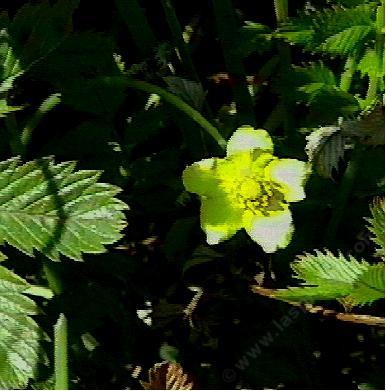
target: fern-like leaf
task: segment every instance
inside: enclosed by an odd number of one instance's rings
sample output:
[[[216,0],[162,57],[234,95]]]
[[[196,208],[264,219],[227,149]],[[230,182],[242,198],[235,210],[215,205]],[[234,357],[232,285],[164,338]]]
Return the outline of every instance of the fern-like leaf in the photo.
[[[330,53],[334,54],[338,54],[345,55],[355,52],[360,44],[366,37],[371,31],[371,26],[353,26],[327,38],[324,42],[320,45],[319,50]]]
[[[366,43],[374,39],[376,28],[376,16],[377,4],[374,2],[371,2],[347,8],[339,6],[335,6],[329,9],[317,10],[302,15],[296,18],[292,18],[288,24],[282,25],[276,35],[291,42],[303,45],[306,50],[315,51],[337,55],[347,55],[363,51]]]
[[[82,260],[82,253],[101,253],[105,251],[104,245],[110,244],[118,240],[121,236],[120,232],[125,225],[123,210],[127,209],[125,203],[113,197],[121,190],[114,186],[97,182],[101,172],[89,170],[74,171],[75,165],[74,161],[57,164],[50,158],[44,158],[22,164],[18,158],[14,158],[0,163],[0,243],[5,242],[32,256],[35,249],[53,260],[59,260],[60,253],[75,260]]]
[[[0,389],[23,389],[27,384],[28,380],[35,376],[38,363],[44,362],[45,357],[41,350],[40,341],[44,335],[43,332],[30,316],[39,312],[36,303],[23,294],[31,287],[27,282],[9,270],[0,265]]]
[[[355,282],[353,291],[349,294],[346,298],[348,302],[353,305],[359,305],[370,304],[376,300],[384,298],[385,284],[385,276],[384,263],[377,263],[379,264],[370,265],[366,271],[362,273],[358,280]]]
[[[371,265],[364,261],[358,261],[351,257],[347,259],[341,254],[335,256],[329,251],[324,252],[316,251],[316,254],[306,254],[300,257],[292,264],[292,268],[295,272],[297,278],[304,280],[303,287],[291,287],[285,290],[278,290],[275,296],[281,299],[296,301],[300,301],[311,302],[317,300],[322,300],[343,299],[353,305],[360,305],[370,303],[380,298],[384,297],[384,284],[383,265]]]
[[[366,220],[371,224],[367,227],[373,235],[372,239],[377,247],[376,255],[381,257],[385,257],[385,210],[384,199],[377,198],[374,202],[370,208],[372,217]]]

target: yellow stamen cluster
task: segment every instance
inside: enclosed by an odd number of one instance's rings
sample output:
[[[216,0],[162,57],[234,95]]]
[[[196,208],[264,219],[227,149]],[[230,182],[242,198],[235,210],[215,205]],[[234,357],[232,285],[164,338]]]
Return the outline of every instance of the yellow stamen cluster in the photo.
[[[264,179],[259,176],[249,176],[244,178],[228,180],[225,184],[224,181],[222,187],[232,201],[233,202],[243,209],[248,210],[255,214],[261,213],[266,215],[269,210],[277,210],[282,209],[284,198],[279,186],[271,181]]]

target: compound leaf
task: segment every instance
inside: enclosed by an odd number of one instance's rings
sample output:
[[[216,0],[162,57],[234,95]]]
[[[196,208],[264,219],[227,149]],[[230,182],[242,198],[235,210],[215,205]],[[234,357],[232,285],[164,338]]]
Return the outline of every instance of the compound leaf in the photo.
[[[127,209],[125,203],[113,197],[121,190],[112,185],[97,182],[101,172],[90,170],[74,171],[75,162],[66,162],[59,164],[55,164],[52,158],[44,158],[22,164],[18,158],[14,158],[0,163],[0,243],[5,242],[33,257],[34,250],[38,250],[52,260],[59,260],[60,253],[75,260],[82,260],[82,253],[101,253],[105,251],[104,245],[110,244],[118,240],[121,236],[120,232],[125,225],[123,210]]]
[[[379,298],[383,297],[381,286],[385,283],[380,281],[380,267],[376,265],[371,265],[364,261],[358,261],[351,257],[348,259],[341,254],[337,256],[328,251],[324,253],[316,250],[316,254],[307,254],[300,256],[291,266],[296,273],[295,277],[304,280],[303,287],[291,287],[285,290],[278,290],[275,296],[281,299],[297,301],[331,300],[341,298],[347,298],[355,305],[369,303]]]
[[[0,389],[24,389],[29,379],[33,378],[36,374],[37,364],[46,360],[40,346],[40,341],[43,337],[44,333],[30,316],[39,312],[35,302],[23,294],[32,287],[23,279],[4,267],[0,265]]]

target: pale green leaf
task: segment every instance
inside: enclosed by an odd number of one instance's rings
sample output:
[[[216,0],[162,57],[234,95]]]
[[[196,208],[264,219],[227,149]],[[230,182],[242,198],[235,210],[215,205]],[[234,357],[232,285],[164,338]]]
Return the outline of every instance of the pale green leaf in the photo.
[[[346,299],[353,305],[359,305],[370,304],[376,300],[384,298],[385,288],[385,276],[384,263],[377,263],[379,264],[370,265],[366,271],[362,273],[354,285],[354,289],[350,293]]]
[[[300,256],[291,266],[295,273],[295,277],[304,281],[300,287],[290,287],[284,290],[278,290],[275,296],[281,299],[296,301],[310,302],[318,300],[324,300],[341,299],[353,305],[363,305],[384,297],[384,264],[378,264],[372,265],[365,261],[358,261],[351,257],[346,258],[342,254],[334,255],[328,251],[324,253],[317,250],[315,254],[307,254]]]
[[[332,171],[338,167],[339,162],[344,156],[344,149],[345,143],[339,127],[331,126],[327,126],[315,130],[306,137],[307,143],[305,149],[309,159],[309,161],[313,163],[318,173],[324,177],[331,177]]]
[[[31,286],[23,279],[4,267],[0,265],[0,389],[21,389],[25,388],[29,380],[35,376],[38,364],[45,361],[45,357],[40,346],[40,340],[44,337],[44,333],[30,316],[38,313],[38,309],[35,303],[24,294]]]
[[[14,158],[0,163],[0,242],[6,242],[27,254],[33,256],[34,250],[38,250],[52,260],[59,260],[60,253],[75,260],[82,260],[82,253],[101,253],[105,251],[105,245],[113,243],[121,237],[121,231],[126,225],[123,212],[128,207],[121,201],[113,197],[121,191],[117,187],[107,184],[97,182],[101,172],[89,170],[74,171],[75,162],[66,162],[59,164],[55,164],[52,158],[44,158],[22,164],[18,158]]]

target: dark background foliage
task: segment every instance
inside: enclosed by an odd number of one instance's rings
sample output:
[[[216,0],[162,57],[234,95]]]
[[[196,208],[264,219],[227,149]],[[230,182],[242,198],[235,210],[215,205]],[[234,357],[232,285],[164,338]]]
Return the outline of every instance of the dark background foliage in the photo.
[[[336,234],[328,243],[324,240],[337,192],[351,152],[347,150],[345,158],[329,180],[314,174],[307,185],[307,199],[293,206],[296,231],[290,246],[269,258],[241,232],[224,244],[209,249],[199,225],[199,201],[185,192],[181,180],[182,169],[197,159],[221,154],[217,146],[206,134],[200,135],[200,128],[173,108],[163,104],[144,110],[147,95],[107,83],[102,77],[120,75],[112,54],[119,53],[128,68],[139,63],[136,77],[166,86],[162,77],[171,75],[167,63],[173,63],[176,77],[192,78],[173,51],[173,40],[160,2],[141,1],[157,41],[155,47],[137,47],[115,2],[99,2],[82,0],[69,17],[73,24],[62,22],[49,13],[44,18],[48,33],[61,44],[19,80],[11,103],[27,106],[19,115],[23,123],[49,93],[61,92],[63,102],[44,117],[34,134],[25,158],[54,155],[58,161],[77,160],[79,168],[104,169],[103,180],[123,188],[122,199],[130,205],[124,240],[105,255],[87,256],[82,264],[63,259],[55,268],[63,283],[63,293],[48,303],[41,303],[45,313],[37,318],[49,334],[59,311],[67,314],[70,330],[70,364],[72,387],[78,389],[106,389],[139,388],[139,382],[131,376],[136,365],[143,368],[139,378],[156,362],[175,357],[193,377],[196,387],[206,389],[235,388],[357,389],[360,384],[383,388],[383,333],[377,329],[301,313],[282,331],[275,324],[288,314],[291,306],[252,294],[250,287],[270,260],[275,277],[270,286],[283,288],[292,282],[290,264],[298,253],[326,247],[371,260],[375,248],[367,239],[365,216],[370,216],[368,206],[374,196],[383,194],[384,146],[369,146],[360,166]],[[203,108],[203,115],[217,117],[223,113],[221,130],[225,138],[237,125],[237,120],[223,109],[232,102],[232,79],[217,83],[209,76],[226,71],[211,2],[198,0],[192,2],[173,2],[182,27],[196,20],[198,25],[191,42],[194,67],[207,95],[210,110]],[[271,74],[261,85],[254,111],[258,127],[263,127],[283,93],[292,96],[296,82],[287,69]],[[330,124],[343,114],[320,101],[316,106],[288,103],[292,129]],[[238,19],[262,23],[272,28],[277,27],[272,1],[234,1]],[[278,155],[306,160],[304,135],[296,133],[290,141],[283,138],[284,128],[281,124],[270,129]],[[29,258],[7,248],[6,252],[17,272],[34,282],[42,282],[42,271]],[[246,75],[254,75],[278,51],[276,41],[268,51],[253,51],[245,60]],[[291,46],[292,63],[301,66],[320,57]],[[204,291],[189,319],[183,313],[194,296],[191,286],[199,286]],[[38,1],[2,1],[1,7],[13,17],[22,6]],[[152,326],[147,326],[138,316],[136,311],[148,309],[147,301],[152,305]],[[335,73],[342,72],[342,60],[327,57],[323,60]],[[362,313],[382,315],[383,307],[382,303],[357,310]],[[11,155],[7,140],[3,137],[0,141],[0,157],[3,161]],[[306,1],[291,1],[289,13],[295,17]],[[265,346],[259,341],[268,331],[274,335],[273,342]],[[37,55],[44,33],[31,47],[31,56]],[[247,354],[257,342],[262,351],[254,358]],[[39,381],[51,376],[50,369],[42,366]],[[246,354],[249,361],[243,370],[236,365]],[[358,92],[366,89],[359,78],[355,81]],[[91,347],[83,341],[91,335],[94,342]],[[318,0],[313,5],[327,7],[326,1]],[[343,309],[336,303],[328,303],[328,308]],[[20,48],[25,50],[21,31]],[[26,63],[31,59],[24,50]]]

